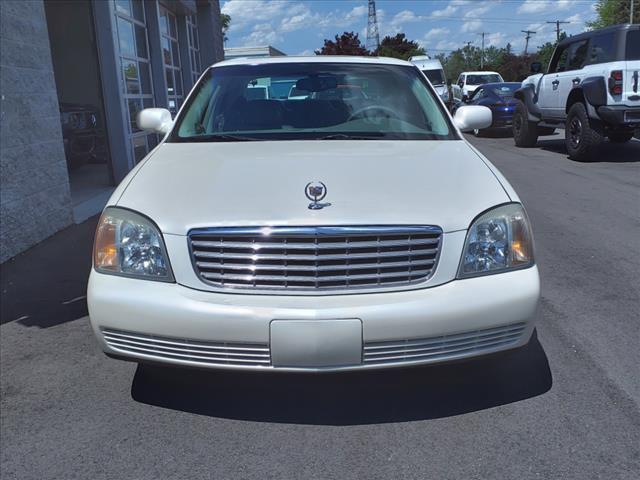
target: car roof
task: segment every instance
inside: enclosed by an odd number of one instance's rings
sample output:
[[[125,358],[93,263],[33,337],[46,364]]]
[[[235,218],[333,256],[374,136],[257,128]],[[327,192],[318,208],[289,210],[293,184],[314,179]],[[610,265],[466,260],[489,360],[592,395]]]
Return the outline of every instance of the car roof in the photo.
[[[436,66],[440,68],[442,68],[442,66],[441,62],[437,59],[426,59],[422,60],[418,59],[419,60],[413,60],[409,63],[411,63],[419,67],[426,66]]]
[[[595,30],[585,32],[575,35],[567,37],[558,43],[558,46],[564,46],[572,42],[590,38],[596,35],[623,30],[631,30],[640,29],[640,26],[637,24],[620,24]]]
[[[403,65],[401,66],[415,66],[410,62],[394,58],[384,57],[346,56],[341,55],[329,56],[316,55],[314,56],[289,56],[267,57],[252,57],[236,58],[219,62],[211,66],[215,68],[234,65],[256,65],[271,64],[302,63],[347,63],[370,64]]]
[[[471,75],[490,74],[495,74],[499,75],[499,73],[494,71],[467,71],[465,72],[461,72],[461,76],[462,74],[467,75]]]

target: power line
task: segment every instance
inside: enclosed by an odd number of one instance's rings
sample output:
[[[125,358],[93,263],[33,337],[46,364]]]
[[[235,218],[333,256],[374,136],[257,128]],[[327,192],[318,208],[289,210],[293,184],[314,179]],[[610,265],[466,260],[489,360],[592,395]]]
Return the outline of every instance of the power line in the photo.
[[[567,24],[571,22],[567,21],[564,21],[556,20],[554,21],[546,21],[547,24],[555,24],[556,26],[557,41],[561,40],[560,39],[560,24]],[[634,0],[630,0],[632,1]]]
[[[525,39],[526,40],[524,52],[525,56],[527,54],[528,46],[531,35],[538,33],[535,31],[525,30],[521,30],[521,32],[526,34]]]

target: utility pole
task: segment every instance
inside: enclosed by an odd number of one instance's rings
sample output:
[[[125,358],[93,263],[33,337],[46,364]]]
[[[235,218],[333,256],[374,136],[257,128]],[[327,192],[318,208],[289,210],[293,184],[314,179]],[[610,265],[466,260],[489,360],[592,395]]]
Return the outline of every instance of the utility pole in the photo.
[[[560,39],[560,24],[568,24],[571,22],[567,21],[563,21],[557,20],[555,21],[548,21],[545,23],[550,24],[555,24],[556,26],[556,31],[557,41],[561,40]],[[634,1],[632,0],[631,0],[632,2]]]
[[[377,20],[376,11],[375,0],[368,0],[368,22],[367,29],[366,48],[371,52],[376,51],[379,47],[380,40],[379,39],[379,32]]]
[[[482,37],[481,57],[481,71],[484,67],[484,59],[485,39],[485,35],[489,33],[490,32],[479,32],[481,33],[477,33]]]
[[[538,32],[534,31],[526,30],[521,30],[521,32],[526,34],[525,40],[526,40],[525,48],[524,52],[525,56],[527,54],[529,41],[532,34],[536,34]]]
[[[630,16],[629,23],[633,24],[634,6],[634,0],[630,0]]]

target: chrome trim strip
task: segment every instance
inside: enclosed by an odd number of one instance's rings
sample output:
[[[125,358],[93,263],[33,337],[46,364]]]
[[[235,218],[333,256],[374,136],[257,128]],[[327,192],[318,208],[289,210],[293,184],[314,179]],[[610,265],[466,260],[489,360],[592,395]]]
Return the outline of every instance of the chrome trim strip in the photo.
[[[400,226],[323,226],[301,227],[282,227],[278,226],[270,227],[221,227],[199,228],[193,229],[188,232],[188,236],[197,235],[236,235],[240,236],[247,235],[280,236],[285,236],[289,237],[297,235],[306,236],[340,236],[369,235],[381,234],[390,235],[395,233],[400,234],[436,234],[441,235],[443,232],[441,228],[436,226],[398,225]]]

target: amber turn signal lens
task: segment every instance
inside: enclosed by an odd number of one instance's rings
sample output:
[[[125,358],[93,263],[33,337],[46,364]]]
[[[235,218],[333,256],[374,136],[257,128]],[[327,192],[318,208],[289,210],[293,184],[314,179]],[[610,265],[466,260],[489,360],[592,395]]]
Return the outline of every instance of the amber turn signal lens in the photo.
[[[116,270],[118,267],[118,250],[116,244],[116,226],[108,216],[103,216],[101,219],[97,229],[94,251],[94,263],[96,267],[109,270],[110,269]]]

